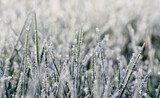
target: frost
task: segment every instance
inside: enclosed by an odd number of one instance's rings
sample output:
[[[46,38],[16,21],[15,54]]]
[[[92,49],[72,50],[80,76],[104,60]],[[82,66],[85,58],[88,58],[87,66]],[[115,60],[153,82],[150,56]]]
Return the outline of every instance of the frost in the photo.
[[[0,3],[0,77],[0,98],[10,98],[14,97],[19,98],[93,98],[125,98],[129,97],[138,98],[144,97],[149,98],[158,98],[159,93],[156,80],[159,79],[160,72],[159,68],[160,62],[159,63],[160,56],[159,45],[160,11],[159,0],[135,0],[133,1],[123,0],[46,0],[1,0]],[[156,96],[152,94],[154,92]]]

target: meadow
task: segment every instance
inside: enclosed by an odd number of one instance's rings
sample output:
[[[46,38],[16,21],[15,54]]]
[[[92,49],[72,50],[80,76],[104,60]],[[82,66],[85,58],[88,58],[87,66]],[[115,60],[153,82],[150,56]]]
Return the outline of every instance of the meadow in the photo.
[[[160,5],[159,7],[160,0],[135,0],[131,1],[125,0],[11,0],[0,0],[0,98],[160,98],[160,21]]]

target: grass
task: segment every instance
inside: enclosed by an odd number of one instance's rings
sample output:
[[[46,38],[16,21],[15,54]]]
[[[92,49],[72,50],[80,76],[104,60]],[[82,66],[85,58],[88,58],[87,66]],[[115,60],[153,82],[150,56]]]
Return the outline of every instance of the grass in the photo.
[[[122,33],[120,30],[116,30],[111,27],[105,26],[100,28],[96,28],[96,26],[92,26],[88,29],[85,29],[83,26],[70,36],[70,38],[67,37],[73,30],[66,26],[68,25],[63,23],[64,20],[60,20],[61,24],[56,24],[60,27],[60,31],[57,30],[58,34],[57,32],[51,30],[54,28],[46,28],[41,25],[40,21],[41,21],[36,12],[29,13],[20,33],[18,33],[19,36],[15,35],[17,40],[12,48],[12,51],[6,52],[2,52],[9,50],[7,46],[4,46],[4,51],[0,50],[1,54],[5,55],[6,58],[0,57],[1,62],[2,75],[0,83],[0,98],[159,98],[160,88],[160,78],[158,74],[157,74],[159,66],[159,59],[158,55],[153,51],[158,51],[159,44],[159,37],[155,36],[150,33],[146,33],[146,38],[143,36],[142,40],[137,40],[138,35],[136,32],[137,28],[134,25],[135,21],[131,21],[123,28]],[[15,34],[17,32],[12,28]],[[119,44],[123,41],[124,44]],[[53,43],[50,46],[49,43]],[[123,39],[126,37],[125,41]],[[57,29],[56,27],[53,29]]]

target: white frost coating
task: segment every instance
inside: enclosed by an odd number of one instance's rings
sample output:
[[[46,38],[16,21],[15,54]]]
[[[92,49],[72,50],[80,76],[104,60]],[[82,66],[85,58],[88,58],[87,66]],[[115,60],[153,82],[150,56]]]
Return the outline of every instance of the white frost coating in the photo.
[[[152,34],[159,39],[160,23],[160,0],[131,0],[133,1],[125,0],[1,0],[0,3],[0,68],[1,72],[0,79],[0,97],[11,97],[5,95],[10,95],[15,97],[42,98],[93,98],[115,98],[120,96],[121,86],[126,85],[129,89],[124,91],[122,97],[126,97],[127,94],[134,95],[135,98],[145,96],[148,98],[151,96],[147,90],[143,89],[144,82],[147,82],[148,78],[154,73],[160,76],[159,67],[159,50],[157,45],[152,38]],[[31,11],[35,11],[37,16],[37,24],[39,44],[39,53],[40,62],[39,67],[35,66],[35,45],[34,26],[33,21],[35,21],[32,14],[29,17],[23,31],[22,29],[26,17]],[[136,47],[145,41],[146,45],[144,51],[142,52],[143,58],[140,55],[142,49]],[[22,30],[22,35],[18,44],[14,47],[17,49],[13,49],[19,34]],[[128,83],[124,83],[125,77],[131,77]],[[40,68],[40,78],[37,78],[37,69]],[[127,66],[130,58],[132,58],[130,62],[127,71]],[[26,33],[29,33],[27,42],[26,37]],[[26,66],[25,72],[22,68]],[[27,91],[24,90],[26,85]],[[7,64],[10,66],[3,66]],[[138,65],[134,67],[135,63]],[[57,69],[54,69],[56,65]],[[137,50],[141,51],[136,52]],[[11,57],[11,59],[7,58]]]

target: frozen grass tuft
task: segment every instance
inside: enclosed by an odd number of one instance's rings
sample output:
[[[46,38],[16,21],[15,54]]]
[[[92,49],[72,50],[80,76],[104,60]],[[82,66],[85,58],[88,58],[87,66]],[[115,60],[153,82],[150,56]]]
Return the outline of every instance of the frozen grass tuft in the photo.
[[[119,1],[105,0],[94,0],[94,2],[89,0],[83,0],[79,1],[69,0],[62,2],[58,0],[50,1],[43,0],[37,1],[36,12],[25,13],[32,9],[33,0],[22,1],[19,3],[15,0],[7,4],[8,0],[4,1],[0,1],[0,13],[2,17],[0,17],[0,38],[5,37],[1,40],[0,53],[0,98],[160,98],[160,75],[159,77],[160,70],[160,54],[159,47],[160,49],[159,22],[159,7],[157,2],[158,0],[152,2],[143,0],[140,1],[136,0],[131,2],[126,0]],[[6,12],[5,8],[10,8]],[[7,19],[5,18],[11,16],[13,17]],[[53,8],[53,12],[49,11]],[[23,8],[22,5],[26,5]]]

